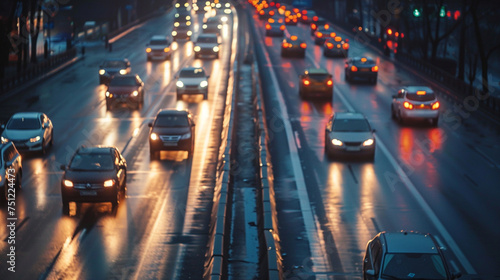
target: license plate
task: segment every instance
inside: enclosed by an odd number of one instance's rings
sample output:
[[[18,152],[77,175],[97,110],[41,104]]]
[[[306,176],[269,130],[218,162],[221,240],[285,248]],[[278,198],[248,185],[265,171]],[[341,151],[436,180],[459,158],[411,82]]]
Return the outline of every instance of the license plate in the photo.
[[[80,195],[83,196],[96,196],[97,194],[97,192],[96,191],[86,190],[82,190],[81,192],[80,190]]]
[[[360,151],[360,147],[346,147],[346,151]]]
[[[365,68],[361,68],[360,71],[363,72],[367,72],[371,69]]]
[[[166,146],[177,146],[177,142],[164,142],[163,145]]]

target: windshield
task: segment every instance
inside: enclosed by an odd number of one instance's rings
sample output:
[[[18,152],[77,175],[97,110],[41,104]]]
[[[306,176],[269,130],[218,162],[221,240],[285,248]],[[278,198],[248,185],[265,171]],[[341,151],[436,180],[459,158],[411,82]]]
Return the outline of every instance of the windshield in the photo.
[[[367,121],[363,119],[336,119],[333,124],[333,131],[340,132],[368,132],[370,131],[370,127]]]
[[[413,101],[432,101],[436,99],[436,97],[434,93],[427,93],[423,95],[418,95],[415,93],[407,93],[406,98]]]
[[[103,63],[103,67],[114,68],[126,68],[126,63],[122,61],[106,61]]]
[[[38,118],[15,118],[10,120],[7,126],[7,129],[14,130],[30,130],[39,129],[42,127]]]
[[[198,36],[197,42],[200,43],[217,43],[217,37],[201,36],[199,38]]]
[[[446,279],[446,274],[445,267],[440,256],[437,254],[415,253],[399,253],[397,254],[386,254],[382,268],[382,275],[387,275],[399,279],[430,279],[435,280],[442,279]]]
[[[170,43],[166,40],[151,40],[150,43],[150,45],[167,45]]]
[[[109,85],[112,86],[137,86],[135,77],[118,77],[120,76],[116,77],[111,80]]]
[[[179,76],[182,77],[205,77],[205,73],[204,73],[203,69],[184,69],[183,71],[182,69]]]
[[[186,116],[178,115],[161,115],[157,117],[157,118],[154,125],[156,127],[185,127],[189,126],[188,120]]]
[[[78,170],[97,171],[112,170],[114,166],[113,165],[113,158],[111,154],[86,153],[84,154],[76,154],[72,159],[69,166],[70,170]]]

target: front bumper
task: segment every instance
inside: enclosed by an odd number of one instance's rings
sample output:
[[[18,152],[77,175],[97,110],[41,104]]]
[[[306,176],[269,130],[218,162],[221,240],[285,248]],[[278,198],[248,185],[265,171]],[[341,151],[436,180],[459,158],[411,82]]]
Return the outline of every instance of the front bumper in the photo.
[[[164,52],[163,50],[159,51],[154,51],[154,50],[148,53],[147,54],[147,58],[150,59],[166,59],[170,57],[171,53],[169,52]]]
[[[358,145],[351,145],[345,144],[342,146],[335,146],[331,144],[330,143],[328,151],[330,155],[345,156],[370,156],[374,154],[375,152],[375,143],[370,146],[365,147],[360,144]]]
[[[43,142],[41,138],[39,141],[33,143],[28,140],[22,141],[12,140],[12,141],[16,147],[16,149],[20,152],[34,152],[41,151],[42,149],[42,144]]]
[[[185,85],[182,87],[177,87],[177,94],[207,94],[208,92],[208,86],[203,88],[199,86],[193,86]]]
[[[104,187],[97,189],[76,189],[73,187],[69,187],[61,186],[61,193],[63,200],[70,202],[113,202],[116,200],[118,188],[114,187],[104,188]]]
[[[118,104],[135,104],[140,103],[140,96],[122,95],[114,95],[112,98],[108,97],[106,98],[106,102],[109,104],[115,105]]]
[[[153,151],[170,151],[174,150],[189,151],[192,149],[191,145],[192,141],[192,137],[187,139],[180,139],[176,141],[163,141],[160,139],[158,139],[154,141],[150,139],[149,141],[150,145],[150,150]]]

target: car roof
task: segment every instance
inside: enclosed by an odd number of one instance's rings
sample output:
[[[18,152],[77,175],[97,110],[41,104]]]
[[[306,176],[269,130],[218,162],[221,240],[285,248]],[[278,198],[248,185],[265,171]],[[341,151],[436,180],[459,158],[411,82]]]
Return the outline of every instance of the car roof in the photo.
[[[418,91],[426,91],[426,93],[434,93],[432,89],[426,86],[407,86],[403,88],[410,93],[416,93]]]
[[[43,113],[39,112],[17,112],[19,113],[15,113],[11,118],[37,118]]]
[[[433,239],[429,234],[425,234],[414,232],[408,232],[404,232],[390,233],[382,233],[385,237],[387,252],[390,253],[429,253],[434,254],[438,252],[438,249]]]
[[[151,40],[168,40],[168,37],[163,35],[155,35],[151,37]]]
[[[326,69],[322,68],[307,68],[306,70],[305,68],[304,74],[329,74],[329,73]]]
[[[117,150],[116,147],[112,146],[96,145],[94,146],[82,146],[78,149],[77,153],[86,154],[96,154],[100,153],[101,154],[106,153],[110,153],[114,150]]]
[[[336,112],[338,113],[334,113],[335,119],[366,119],[364,115],[362,113],[352,112]]]
[[[163,108],[165,109],[160,109],[157,114],[158,115],[189,115],[190,113],[187,109],[183,109],[167,108]]]

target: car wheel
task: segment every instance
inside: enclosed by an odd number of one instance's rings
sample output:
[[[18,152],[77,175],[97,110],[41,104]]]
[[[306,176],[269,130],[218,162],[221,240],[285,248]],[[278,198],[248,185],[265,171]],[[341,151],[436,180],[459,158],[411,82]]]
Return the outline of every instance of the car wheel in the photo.
[[[377,78],[373,78],[372,81],[371,81],[373,85],[376,85],[377,83]]]
[[[403,125],[405,122],[404,118],[402,116],[400,111],[399,110],[398,116],[398,120],[401,125]]]
[[[104,81],[100,76],[99,80],[99,84],[104,84]]]
[[[433,119],[432,120],[432,126],[437,127],[438,125],[438,119],[440,118],[437,117]]]
[[[373,153],[368,156],[368,160],[372,162],[374,161],[375,153],[374,151]]]
[[[64,215],[69,215],[69,201],[67,201],[67,200],[63,198],[62,201],[62,211]]]

